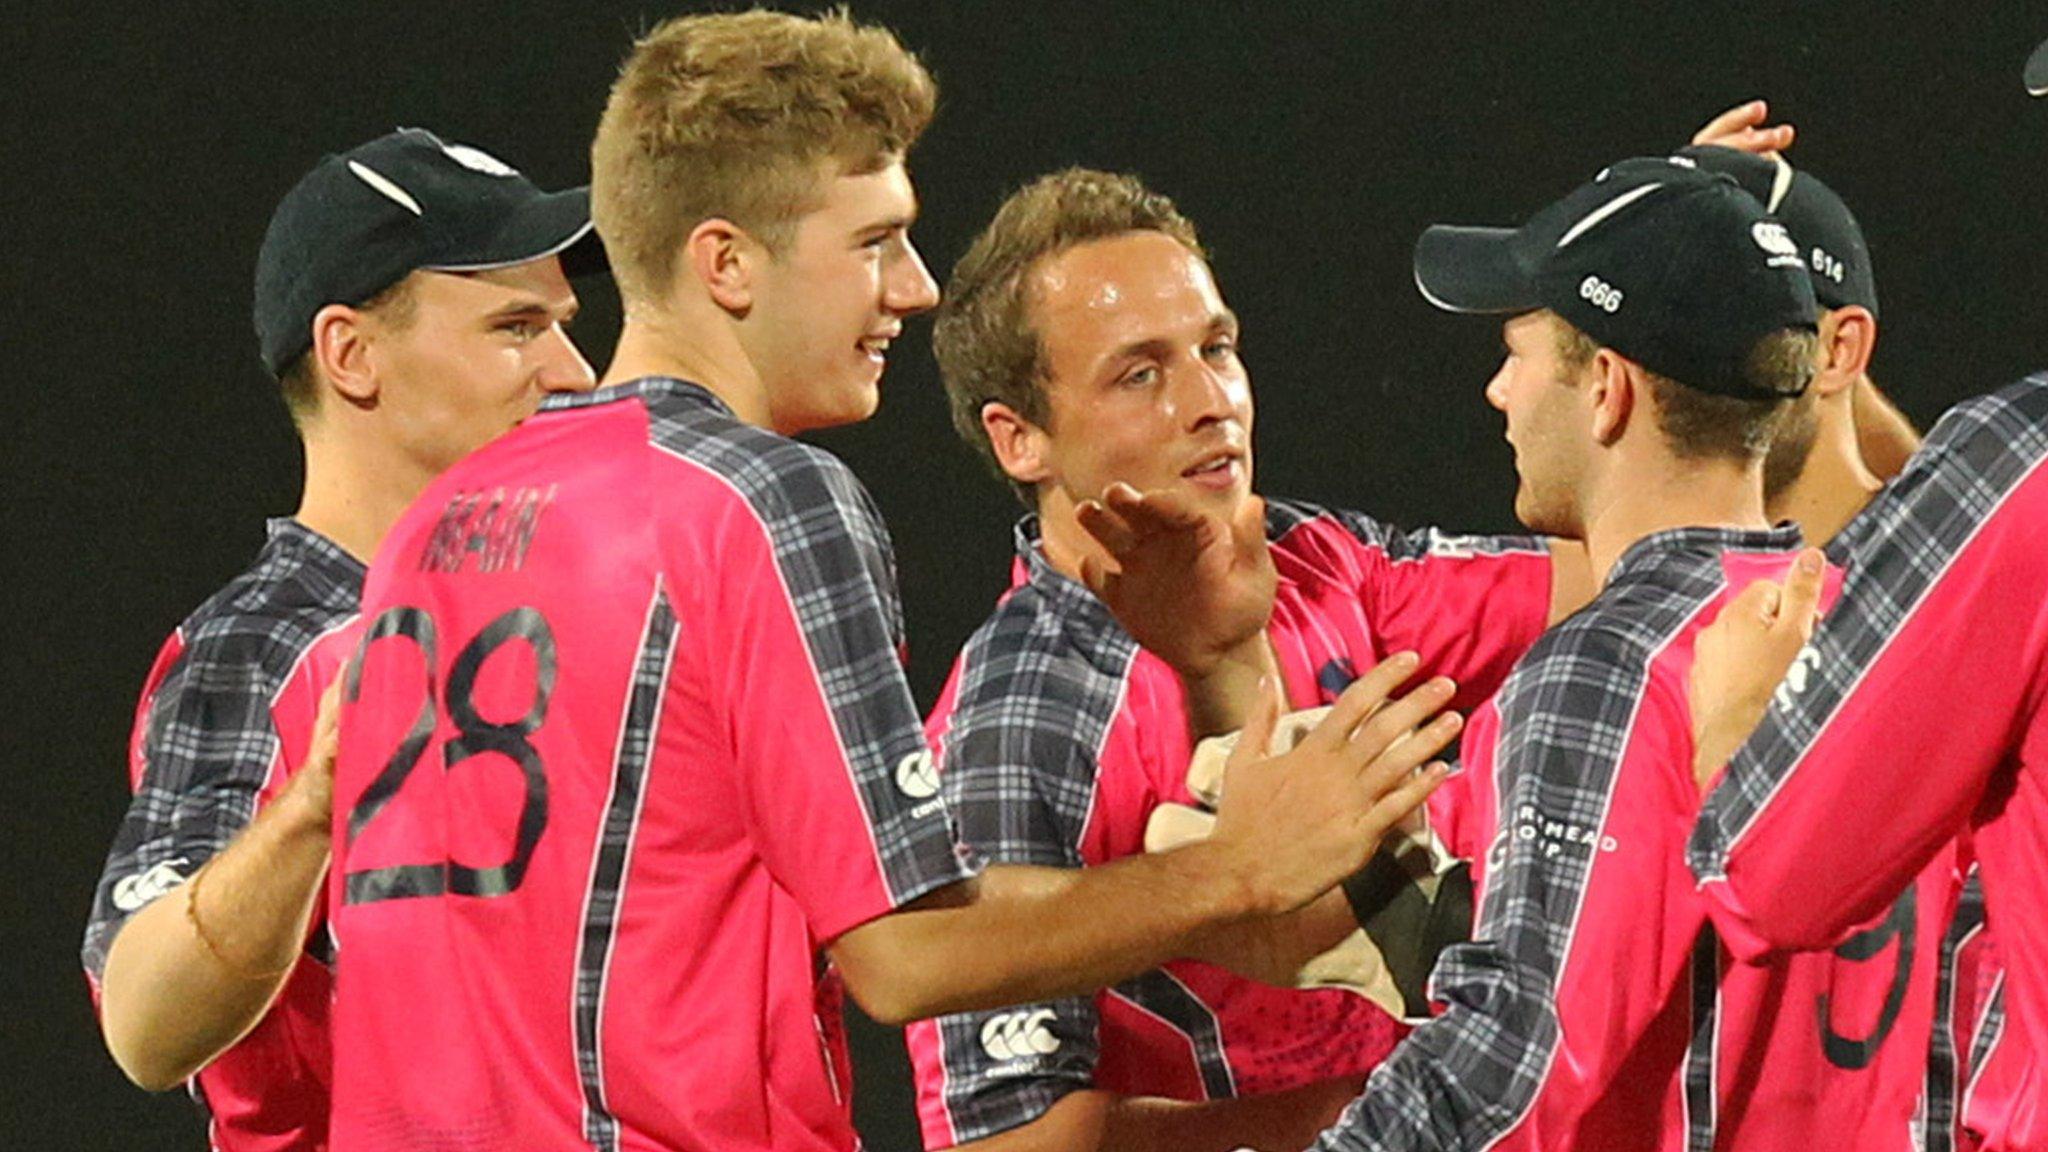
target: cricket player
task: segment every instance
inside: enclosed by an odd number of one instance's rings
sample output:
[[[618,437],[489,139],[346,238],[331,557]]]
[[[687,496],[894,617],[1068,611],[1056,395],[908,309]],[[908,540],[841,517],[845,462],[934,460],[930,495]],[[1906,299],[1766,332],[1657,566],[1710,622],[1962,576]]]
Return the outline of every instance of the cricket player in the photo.
[[[1777,221],[1730,181],[1682,157],[1618,163],[1517,230],[1432,228],[1417,247],[1417,282],[1429,299],[1453,310],[1506,312],[1507,359],[1487,393],[1505,413],[1521,479],[1516,513],[1529,526],[1584,540],[1604,588],[1589,607],[1545,635],[1473,721],[1456,804],[1440,809],[1445,837],[1478,859],[1479,913],[1473,942],[1447,951],[1432,988],[1447,1010],[1403,1042],[1321,1148],[1743,1148],[1904,1146],[1926,1049],[1884,1044],[1899,1011],[1924,1011],[1932,996],[1900,985],[1932,974],[1816,953],[1759,968],[1731,965],[1685,879],[1681,846],[1690,822],[1691,727],[1683,690],[1692,632],[1733,587],[1786,570],[1799,543],[1795,529],[1767,527],[1762,490],[1762,457],[1814,373],[1814,299],[1800,252]],[[1782,1006],[1825,994],[1821,1012],[1780,1018]]]
[[[329,855],[331,752],[311,751],[317,703],[351,645],[365,566],[391,522],[437,471],[531,413],[545,394],[588,390],[593,372],[563,331],[577,307],[564,267],[600,266],[583,189],[547,194],[489,153],[406,128],[320,161],[278,204],[257,261],[254,317],[264,365],[277,379],[306,451],[305,490],[296,514],[269,522],[267,543],[249,569],[200,606],[166,641],[144,686],[130,747],[131,802],[98,885],[83,952],[110,1052],[133,1081],[156,1091],[184,1082],[209,1119],[209,1143],[224,1152],[325,1148],[328,1130],[330,953],[319,897]]]
[[[1419,652],[1423,669],[1456,682],[1439,689],[1454,708],[1469,709],[1490,694],[1551,618],[1557,597],[1585,597],[1551,569],[1584,561],[1573,544],[1559,562],[1545,540],[1399,532],[1369,516],[1253,497],[1253,401],[1236,318],[1223,300],[1193,226],[1166,198],[1129,177],[1075,168],[1042,177],[1011,196],[957,265],[933,337],[959,433],[1014,487],[1031,511],[1017,526],[1013,587],[963,650],[928,723],[942,783],[964,841],[990,860],[1063,868],[1096,866],[1144,851],[1148,821],[1163,803],[1194,804],[1186,778],[1193,740],[1205,727],[1171,665],[1135,641],[1082,582],[1082,567],[1105,557],[1078,511],[1114,483],[1180,494],[1219,521],[1259,517],[1276,572],[1269,625],[1255,639],[1273,655],[1288,699],[1299,708],[1331,703],[1357,673],[1406,648]],[[909,1030],[926,1146],[1010,1149],[1306,1147],[1405,1031],[1387,1011],[1353,989],[1276,987],[1191,959],[1097,993],[916,1023]],[[1344,900],[1315,909],[1329,924],[1304,931],[1326,947],[1357,926]]]
[[[1765,503],[1773,521],[1797,520],[1808,540],[1824,544],[1832,562],[1847,566],[1855,533],[1845,531],[1918,444],[1918,436],[1877,389],[1868,372],[1877,341],[1879,307],[1868,247],[1854,215],[1833,191],[1809,172],[1795,170],[1778,155],[1750,155],[1712,146],[1682,151],[1706,168],[1729,175],[1780,218],[1802,253],[1820,306],[1819,351],[1811,405],[1801,409],[1775,439],[1765,464]],[[1995,947],[1985,930],[1981,883],[1961,837],[1956,850],[1939,852],[1927,867],[1949,878],[1948,894],[1935,906],[1915,907],[1915,931],[1905,938],[1934,958],[1937,975],[1920,1139],[1925,1149],[1973,1148],[1977,1145],[1969,1109],[2003,1112],[1996,1090],[2003,1078],[1979,1076],[1993,1056],[2009,1064],[2015,1044],[1999,1042],[2004,1036]],[[1761,120],[1760,102],[1732,110],[1721,119]],[[1853,953],[1869,944],[1854,937],[1840,948]]]
[[[932,79],[889,32],[836,15],[808,18],[760,11],[673,19],[639,42],[615,83],[593,146],[592,211],[620,287],[627,319],[603,389],[558,401],[442,475],[396,524],[365,585],[363,641],[347,679],[335,784],[334,928],[341,955],[335,1001],[335,1147],[851,1149],[850,1080],[840,1022],[842,987],[884,1022],[1081,992],[1122,979],[1312,901],[1362,865],[1384,829],[1420,802],[1442,771],[1415,772],[1458,728],[1428,689],[1382,706],[1405,675],[1398,662],[1366,674],[1292,754],[1233,766],[1215,837],[1203,845],[1088,871],[988,865],[957,845],[899,662],[902,637],[889,541],[871,502],[841,462],[788,436],[871,415],[890,342],[938,295],[908,235],[917,208],[904,160],[934,108]]]

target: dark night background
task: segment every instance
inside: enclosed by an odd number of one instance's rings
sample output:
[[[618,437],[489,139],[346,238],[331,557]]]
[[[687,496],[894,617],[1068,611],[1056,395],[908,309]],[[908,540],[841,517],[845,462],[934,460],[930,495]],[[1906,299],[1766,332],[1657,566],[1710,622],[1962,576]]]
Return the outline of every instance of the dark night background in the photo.
[[[1827,179],[1860,214],[1876,257],[1884,324],[1874,374],[1923,426],[1951,403],[2045,364],[2040,318],[2048,217],[2037,191],[2048,164],[2048,105],[2023,95],[2021,61],[2048,30],[2048,4],[1552,8],[1467,4],[1037,4],[855,2],[856,15],[893,25],[941,79],[941,113],[912,162],[926,210],[915,237],[941,278],[1006,191],[1037,173],[1072,162],[1134,171],[1174,197],[1203,230],[1258,385],[1261,489],[1480,531],[1510,527],[1511,461],[1480,391],[1499,354],[1492,324],[1435,313],[1412,288],[1408,252],[1428,222],[1513,223],[1618,157],[1675,146],[1721,108],[1761,94],[1802,131],[1791,158]],[[248,318],[252,261],[272,204],[318,156],[406,123],[485,147],[554,188],[586,179],[586,147],[615,67],[636,32],[678,9],[657,3],[517,3],[6,6],[5,256],[1,342],[9,722],[0,726],[8,852],[1,1144],[50,1148],[203,1148],[203,1132],[180,1097],[150,1098],[125,1083],[100,1046],[75,953],[93,882],[124,801],[124,741],[142,676],[166,631],[254,554],[265,518],[295,507],[300,462],[287,419],[257,361]],[[820,437],[868,482],[894,531],[921,703],[1006,581],[1013,501],[951,434],[921,321],[893,355],[878,420]],[[905,1060],[893,1033],[858,1032],[859,1118],[872,1148],[915,1147]],[[609,288],[589,286],[577,335],[601,371],[617,322]]]

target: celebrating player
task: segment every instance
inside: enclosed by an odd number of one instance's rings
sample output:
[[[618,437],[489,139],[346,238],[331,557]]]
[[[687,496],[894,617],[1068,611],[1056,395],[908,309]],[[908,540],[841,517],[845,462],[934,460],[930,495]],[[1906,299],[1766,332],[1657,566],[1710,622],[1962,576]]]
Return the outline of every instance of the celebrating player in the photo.
[[[931,77],[884,29],[758,11],[669,21],[638,44],[614,87],[593,147],[593,211],[621,289],[627,321],[604,390],[559,401],[443,475],[397,524],[366,584],[362,657],[350,667],[336,780],[335,1146],[854,1148],[837,974],[877,1018],[893,1020],[1091,990],[1202,946],[1206,932],[1303,906],[1360,865],[1385,827],[1418,804],[1439,774],[1412,774],[1453,732],[1427,692],[1385,705],[1399,672],[1369,672],[1285,762],[1238,763],[1211,842],[1087,872],[1007,866],[983,869],[956,845],[897,655],[902,637],[887,536],[863,490],[839,461],[786,435],[867,417],[903,318],[933,306],[937,292],[908,237],[916,206],[904,160],[934,107]]]
[[[1802,580],[1785,589],[1783,611],[1762,611],[1775,589],[1759,586],[1701,635],[1694,720],[1701,774],[1728,773],[1708,798],[1691,846],[1691,862],[1722,935],[1739,956],[1831,945],[1898,899],[1901,888],[1967,827],[1982,873],[1987,914],[2008,974],[2002,986],[2017,1060],[1997,1113],[1969,1118],[1990,1148],[2048,1148],[2048,1120],[2037,1053],[2048,1025],[2048,975],[2037,885],[2044,857],[2039,708],[2048,571],[2040,562],[2035,530],[2048,510],[2048,376],[2036,376],[1950,410],[1906,471],[1846,529],[1851,572],[1838,602],[1808,643],[1813,590]],[[1859,868],[1824,867],[1813,855],[1822,839],[1857,845]],[[1931,672],[1960,691],[1930,692],[1922,680]]]
[[[131,746],[132,801],[101,877],[83,949],[110,1052],[136,1084],[160,1090],[190,1078],[219,1150],[325,1148],[329,1078],[327,1018],[331,962],[317,898],[329,855],[331,757],[309,752],[318,700],[351,643],[365,565],[390,523],[436,472],[533,411],[545,393],[589,389],[593,373],[562,330],[577,308],[563,259],[595,257],[584,190],[547,194],[488,153],[407,128],[321,161],[278,204],[257,261],[254,316],[264,364],[277,379],[306,451],[305,493],[295,516],[270,521],[266,545],[251,567],[190,615],[163,646],[144,689]]]
[[[1868,373],[1878,334],[1878,304],[1869,252],[1855,217],[1832,189],[1808,172],[1794,170],[1779,157],[1760,157],[1709,147],[1683,151],[1706,168],[1732,176],[1782,221],[1803,255],[1821,309],[1814,400],[1776,438],[1764,465],[1766,507],[1773,522],[1796,520],[1808,540],[1823,543],[1833,562],[1848,565],[1856,533],[1845,531],[1917,445],[1917,436],[1877,390]],[[1980,880],[1968,861],[1944,849],[1927,866],[1947,883],[1915,884],[1913,892],[1942,899],[1914,908],[1915,931],[1899,938],[1933,957],[1938,974],[1921,1120],[1924,1146],[1931,1150],[1976,1147],[1977,1132],[1996,1124],[1985,1117],[2003,1114],[2002,1075],[1985,1075],[1989,1063],[2011,1063],[2017,1046],[2006,1041],[1994,946],[1985,930]],[[1905,1027],[1919,1017],[1902,1017],[1894,1043],[1919,1043]],[[1723,120],[1746,113],[1760,120],[1760,102],[1732,110]],[[1858,937],[1841,946],[1854,953],[1870,943]]]
[[[1521,479],[1516,512],[1530,526],[1584,539],[1604,588],[1589,607],[1543,637],[1472,723],[1465,775],[1445,835],[1479,860],[1480,909],[1473,942],[1448,951],[1432,985],[1447,1011],[1406,1040],[1323,1144],[1324,1148],[1538,1147],[1780,1148],[1821,1141],[1862,1149],[1904,1144],[1925,1048],[1884,1044],[1900,1010],[1925,1012],[1931,973],[1906,963],[1863,964],[1820,952],[1761,966],[1729,965],[1683,877],[1681,844],[1690,820],[1690,733],[1683,674],[1702,612],[1756,575],[1783,572],[1799,540],[1794,530],[1766,528],[1761,459],[1813,374],[1813,295],[1798,248],[1752,198],[1682,158],[1619,163],[1518,230],[1432,228],[1417,247],[1416,279],[1429,299],[1456,310],[1515,313],[1503,328],[1509,356],[1487,393],[1505,413]],[[1821,997],[1818,1015],[1779,1011]],[[1904,946],[1880,954],[1909,962]]]
[[[1016,489],[1032,513],[1017,526],[1016,585],[965,647],[929,723],[944,787],[964,841],[992,860],[1067,868],[1098,865],[1144,850],[1147,823],[1163,801],[1187,802],[1191,733],[1204,730],[1171,666],[1135,641],[1082,582],[1082,568],[1105,554],[1082,524],[1080,509],[1114,481],[1180,495],[1222,521],[1261,516],[1277,570],[1270,625],[1255,635],[1251,666],[1271,649],[1288,697],[1301,707],[1330,702],[1358,672],[1405,648],[1421,654],[1421,668],[1456,681],[1435,684],[1437,697],[1467,710],[1492,691],[1552,613],[1552,559],[1543,540],[1403,534],[1366,516],[1252,497],[1252,400],[1235,317],[1223,301],[1193,227],[1168,200],[1129,177],[1076,169],[1045,176],[1010,197],[957,266],[933,338],[959,431]],[[1174,963],[1099,994],[921,1022],[910,1028],[926,1147],[1075,1149],[1159,1144],[1182,1148],[1305,1147],[1400,1036],[1395,1018],[1354,990],[1274,988],[1192,960]],[[1325,948],[1355,927],[1349,907],[1333,895],[1302,934]]]

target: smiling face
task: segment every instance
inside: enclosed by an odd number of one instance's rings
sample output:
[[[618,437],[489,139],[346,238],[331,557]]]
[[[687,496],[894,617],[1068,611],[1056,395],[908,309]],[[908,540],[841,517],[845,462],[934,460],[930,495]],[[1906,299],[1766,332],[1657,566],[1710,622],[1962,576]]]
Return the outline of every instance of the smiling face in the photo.
[[[1567,333],[1562,320],[1548,310],[1517,315],[1503,325],[1504,360],[1484,390],[1488,402],[1506,416],[1506,438],[1514,449],[1519,485],[1514,505],[1518,519],[1532,531],[1576,539],[1583,534],[1579,504],[1592,448],[1585,382],[1572,377],[1584,375],[1587,365],[1571,365],[1562,353]]]
[[[1039,486],[1041,507],[1055,493],[1064,505],[1099,496],[1110,483],[1122,481],[1142,490],[1180,489],[1226,517],[1251,490],[1252,402],[1248,377],[1238,355],[1238,322],[1223,302],[1206,262],[1180,242],[1160,232],[1140,231],[1077,245],[1046,260],[1031,272],[1030,318],[1041,348],[1047,419],[1026,429],[1029,450],[1006,467],[1014,479]]]
[[[899,159],[868,175],[838,175],[825,181],[820,206],[799,218],[788,241],[763,265],[740,334],[767,398],[770,427],[785,434],[856,422],[875,413],[887,350],[907,317],[935,306],[939,291],[908,235],[918,207],[909,177]]]

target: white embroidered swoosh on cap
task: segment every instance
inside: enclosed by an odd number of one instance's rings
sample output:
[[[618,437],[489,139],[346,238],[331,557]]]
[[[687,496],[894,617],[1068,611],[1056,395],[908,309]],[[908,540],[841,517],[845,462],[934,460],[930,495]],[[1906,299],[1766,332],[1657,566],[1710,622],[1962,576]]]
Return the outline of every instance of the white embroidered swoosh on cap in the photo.
[[[1576,223],[1560,238],[1555,247],[1560,249],[1566,246],[1586,231],[1629,204],[1660,188],[1662,182],[1651,182],[1622,195],[1593,211]]]
[[[351,158],[347,163],[351,172],[375,190],[405,208],[416,216],[423,216],[423,210],[416,200],[399,185],[367,166]]]
[[[1766,206],[1766,212],[1776,213],[1780,204],[1790,188],[1794,174],[1792,166],[1779,154],[1773,154],[1776,170],[1770,196]]]

